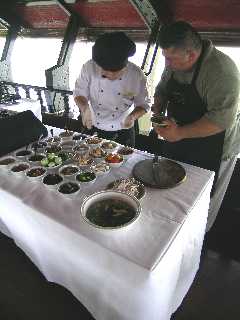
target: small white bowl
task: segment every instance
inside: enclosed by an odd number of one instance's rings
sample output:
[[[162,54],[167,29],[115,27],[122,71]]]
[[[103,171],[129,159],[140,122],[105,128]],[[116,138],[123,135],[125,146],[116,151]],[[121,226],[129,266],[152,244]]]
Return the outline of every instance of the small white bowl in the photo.
[[[68,141],[72,140],[74,133],[75,132],[69,131],[64,131],[60,133],[59,136],[62,140],[63,141]]]
[[[104,161],[98,163],[94,165],[93,165],[90,167],[91,171],[92,171],[98,176],[105,174],[109,172],[111,168],[110,168],[109,164]]]
[[[96,178],[96,174],[92,171],[82,171],[78,173],[75,177],[75,178],[78,183],[85,184],[91,184],[95,182]],[[85,176],[91,178],[90,180],[86,179],[87,180],[81,179]]]
[[[15,156],[19,159],[25,159],[32,155],[33,153],[33,151],[28,149],[29,150],[23,149],[19,150],[15,153]]]
[[[67,181],[68,182],[64,182],[60,183],[57,190],[58,190],[58,192],[67,197],[72,198],[76,196],[78,194],[80,190],[80,186],[77,182]],[[67,190],[71,190],[72,188],[72,192],[68,193]]]
[[[124,162],[124,160],[123,156],[120,155],[116,153],[112,153],[108,154],[105,158],[105,162],[112,168],[117,168],[121,166]],[[114,157],[120,157],[121,161],[117,162],[112,162],[111,163],[110,158],[114,159]]]
[[[34,166],[38,165],[41,165],[41,160],[45,158],[46,156],[46,154],[42,153],[35,153],[37,154],[33,154],[26,159],[30,162],[30,163],[36,165]]]
[[[75,152],[72,159],[73,159],[74,163],[81,168],[87,168],[91,166],[94,162],[93,158],[88,155],[89,154],[83,155],[81,153]]]
[[[67,140],[63,141],[60,145],[61,146],[63,150],[72,150],[75,145],[76,145],[75,141],[71,140]]]
[[[57,153],[61,151],[62,150],[62,146],[61,148],[60,144],[50,144],[52,145],[48,145],[45,149],[45,152],[48,153]]]
[[[12,156],[5,156],[1,158],[0,159],[0,169],[6,169],[10,167],[11,166],[16,163],[16,158]]]
[[[95,159],[103,159],[107,154],[106,150],[104,150],[100,147],[99,146],[95,148],[92,148],[89,153],[89,155]]]
[[[133,155],[134,151],[131,147],[124,146],[120,148],[119,148],[117,152],[119,154],[123,157],[124,160],[128,159]]]
[[[62,159],[62,163],[65,164],[71,162],[73,156],[73,152],[71,151],[66,151],[68,150],[64,151],[63,150],[61,151],[58,153],[57,152],[57,156],[61,158]]]
[[[108,190],[106,191],[101,191],[93,194],[86,198],[82,203],[80,211],[83,218],[87,223],[96,228],[107,230],[114,230],[129,226],[133,224],[137,220],[140,215],[141,210],[141,206],[140,202],[136,198],[125,193],[114,191]],[[104,208],[109,207],[109,205],[114,204],[115,200],[120,204],[125,204],[127,207],[120,209],[125,211],[120,214],[112,212],[110,213],[107,211],[104,212]],[[89,212],[89,208],[97,204],[102,207],[97,209],[99,210],[95,217],[95,221],[93,221],[94,217],[92,215],[94,214]],[[98,223],[97,221],[100,214],[101,215],[102,221]],[[106,200],[109,203],[106,207]],[[129,211],[132,208],[134,212]],[[115,208],[115,212],[117,211]],[[107,215],[110,214],[110,216]],[[115,219],[115,221],[112,220]]]
[[[86,139],[85,140],[84,142],[88,145],[93,148],[95,148],[101,144],[103,140],[104,139],[96,136],[91,136],[93,137],[90,137]]]
[[[86,154],[89,150],[90,149],[89,145],[88,145],[85,143],[82,143],[78,144],[74,146],[73,146],[72,150],[75,152],[79,153],[80,154]]]
[[[31,148],[33,150],[34,150],[36,146],[37,152],[38,153],[40,153],[44,151],[47,145],[47,142],[45,141],[38,141],[40,142],[36,142],[32,143]]]
[[[16,176],[20,176],[25,174],[26,171],[30,168],[30,164],[26,162],[18,162],[9,167],[11,173],[16,174]]]
[[[79,171],[79,167],[75,165],[71,164],[67,165],[62,166],[59,170],[59,174],[63,177],[66,178],[70,178],[75,176]]]
[[[63,182],[64,178],[58,174],[56,173],[49,173],[45,175],[42,179],[43,184],[48,187],[52,189],[56,189],[59,185],[59,184]]]
[[[118,147],[118,144],[116,142],[112,141],[105,141],[101,144],[101,148],[107,152],[107,153],[111,153],[115,151]]]
[[[35,166],[33,167],[32,167],[25,172],[26,176],[31,180],[38,180],[42,179],[44,175],[45,175],[47,171],[46,168],[45,168],[41,166]]]
[[[49,138],[45,141],[49,144],[54,144],[52,143],[59,144],[60,143],[62,139],[60,139],[62,138],[58,136],[54,136]]]

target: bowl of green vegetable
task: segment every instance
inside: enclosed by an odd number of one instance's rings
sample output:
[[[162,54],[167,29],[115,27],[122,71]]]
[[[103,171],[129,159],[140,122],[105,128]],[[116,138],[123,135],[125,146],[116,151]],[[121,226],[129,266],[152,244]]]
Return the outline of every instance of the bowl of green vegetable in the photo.
[[[75,178],[76,178],[76,181],[81,183],[86,184],[93,183],[96,179],[96,174],[94,172],[90,171],[81,171],[81,172],[77,174]]]
[[[80,211],[83,218],[85,222],[94,227],[102,229],[111,230],[119,229],[131,225],[139,218],[141,211],[141,207],[140,203],[138,199],[125,193],[115,191],[108,190],[104,191],[97,192],[84,199]]]
[[[63,163],[62,158],[57,155],[58,154],[52,153],[47,153],[45,158],[42,159],[40,163],[42,166],[47,168],[48,169],[54,169],[59,168],[62,164]]]

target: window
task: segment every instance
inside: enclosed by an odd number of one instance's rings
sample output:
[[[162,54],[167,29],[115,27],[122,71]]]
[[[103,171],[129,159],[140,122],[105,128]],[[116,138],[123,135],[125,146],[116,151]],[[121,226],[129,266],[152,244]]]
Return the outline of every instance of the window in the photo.
[[[12,71],[13,82],[33,85],[40,86],[46,86],[45,70],[56,65],[60,50],[61,46],[61,39],[57,39],[51,38],[47,39],[43,38],[22,38],[18,37],[15,42],[13,50],[11,59]]]

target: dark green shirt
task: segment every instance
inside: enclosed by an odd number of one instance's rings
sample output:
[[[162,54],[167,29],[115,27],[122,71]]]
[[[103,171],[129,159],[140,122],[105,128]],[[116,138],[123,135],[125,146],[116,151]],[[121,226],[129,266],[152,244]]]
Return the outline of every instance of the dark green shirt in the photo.
[[[240,152],[240,74],[234,62],[226,55],[215,48],[209,40],[205,40],[207,44],[207,48],[204,54],[201,66],[195,85],[200,96],[207,107],[207,111],[205,117],[226,130],[225,138],[224,142],[222,159],[228,159],[236,155]],[[158,96],[164,93],[167,81],[171,78],[172,70],[168,67],[166,67],[162,75],[161,80],[157,86],[155,91],[155,95]],[[194,73],[194,69],[188,72],[178,71],[174,71],[174,78],[181,83],[190,83]]]

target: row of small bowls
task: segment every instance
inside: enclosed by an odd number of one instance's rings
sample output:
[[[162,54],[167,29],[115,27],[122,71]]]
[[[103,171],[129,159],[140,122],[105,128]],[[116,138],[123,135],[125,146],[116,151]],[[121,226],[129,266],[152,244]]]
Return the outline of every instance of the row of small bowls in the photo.
[[[24,175],[30,179],[30,181],[37,181],[42,180],[43,184],[53,189],[57,189],[59,192],[71,197],[79,192],[80,188],[80,185],[86,185],[84,184],[94,183],[97,177],[94,172],[90,171],[85,171],[79,170],[79,167],[72,165],[67,165],[60,168],[58,173],[48,173],[46,168],[39,166],[35,166],[31,167],[29,163],[25,162],[18,162],[14,164],[9,166],[8,167],[11,172],[17,176],[22,176]],[[54,176],[59,180],[52,184],[47,183],[46,179],[51,176]],[[70,174],[63,174],[63,171],[69,167],[71,167],[75,169],[74,173]],[[84,179],[79,180],[85,175],[91,177],[91,179],[84,181]],[[66,190],[72,189],[71,193]],[[19,168],[23,169],[20,171],[18,171]],[[74,177],[74,181],[70,180]],[[2,162],[5,159],[1,159]],[[12,159],[8,157],[7,159]],[[35,175],[37,171],[37,176]]]

